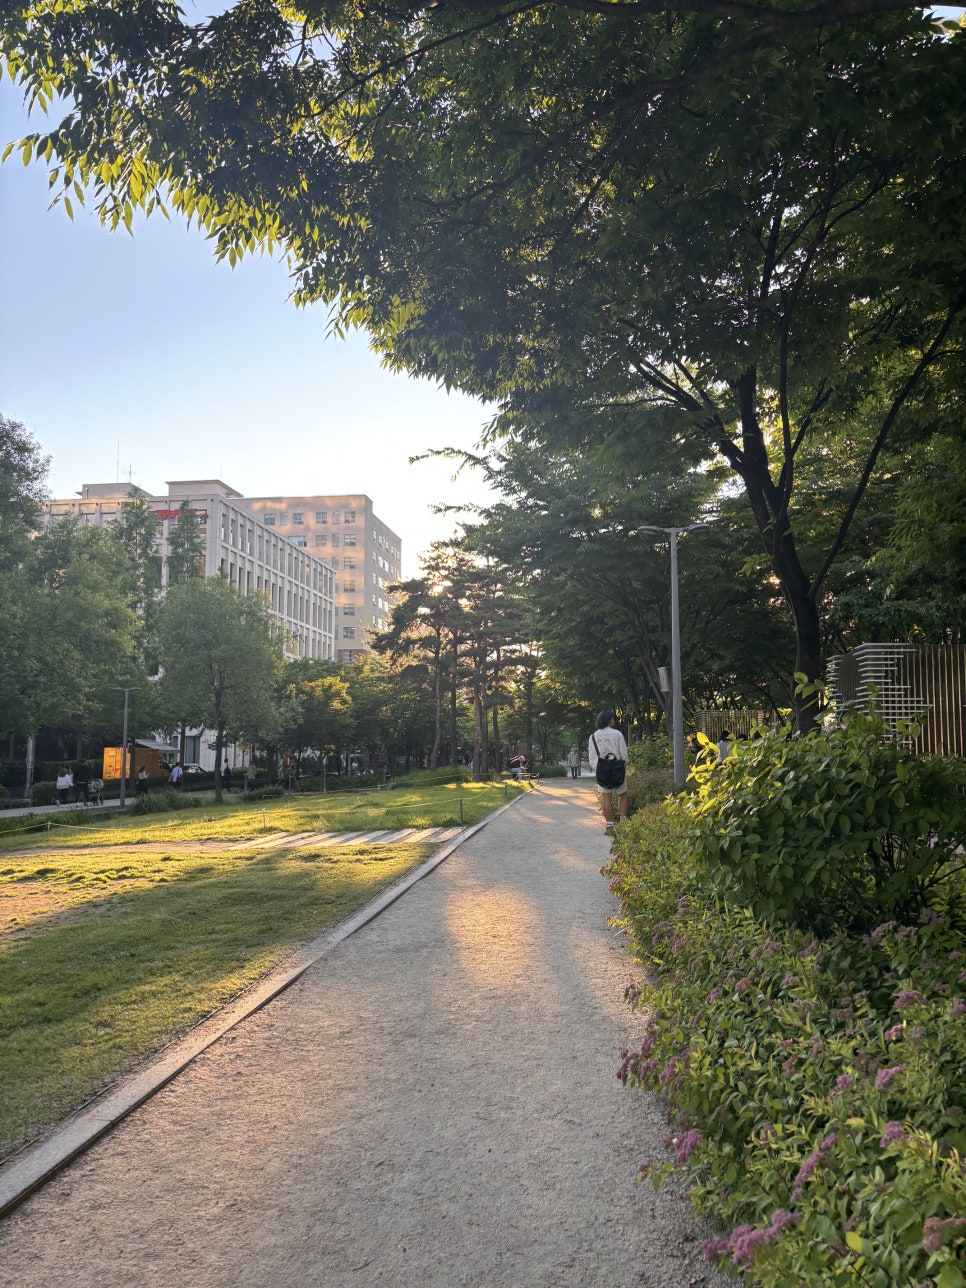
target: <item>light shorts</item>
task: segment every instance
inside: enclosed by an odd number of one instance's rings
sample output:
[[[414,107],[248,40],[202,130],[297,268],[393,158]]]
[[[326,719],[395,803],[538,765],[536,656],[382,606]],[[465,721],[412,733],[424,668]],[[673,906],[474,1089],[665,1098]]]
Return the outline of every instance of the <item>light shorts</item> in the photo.
[[[609,794],[615,792],[619,795],[626,794],[628,789],[626,779],[619,788],[606,788],[597,783],[597,790],[600,795]]]

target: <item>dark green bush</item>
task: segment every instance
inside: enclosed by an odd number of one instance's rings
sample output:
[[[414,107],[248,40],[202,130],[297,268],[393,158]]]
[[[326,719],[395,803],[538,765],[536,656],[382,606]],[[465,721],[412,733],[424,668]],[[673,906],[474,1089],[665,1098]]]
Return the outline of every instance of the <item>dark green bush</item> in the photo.
[[[676,801],[673,816],[679,841],[694,857],[713,890],[737,905],[751,907],[757,916],[826,932],[838,925],[867,930],[889,919],[914,922],[948,876],[964,866],[957,849],[966,839],[966,762],[955,758],[916,755],[900,746],[873,711],[854,711],[838,727],[793,737],[783,730],[739,745],[720,766],[710,745],[691,773],[695,792]]]
[[[30,795],[30,801],[32,805],[48,805],[56,803],[58,799],[55,782],[36,782],[31,786]]]
[[[538,763],[533,768],[532,773],[536,776],[544,778],[552,778],[569,776],[570,771],[566,766],[548,763]]]

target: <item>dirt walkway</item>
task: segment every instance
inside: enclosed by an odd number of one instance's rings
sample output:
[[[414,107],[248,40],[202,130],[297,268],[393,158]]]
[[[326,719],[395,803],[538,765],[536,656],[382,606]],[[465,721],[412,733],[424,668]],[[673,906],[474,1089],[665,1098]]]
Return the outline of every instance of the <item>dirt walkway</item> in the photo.
[[[608,851],[588,780],[545,783],[467,841],[453,856],[277,999],[221,1041],[0,1226],[0,1284],[28,1288],[67,1284],[74,1288],[303,1288],[386,1285],[420,1288],[576,1288],[723,1284],[697,1252],[702,1230],[672,1187],[657,1195],[633,1179],[643,1159],[663,1155],[667,1129],[653,1104],[615,1079],[619,1047],[639,1039],[639,1024],[621,1001],[634,972],[606,918],[614,906],[598,869]]]

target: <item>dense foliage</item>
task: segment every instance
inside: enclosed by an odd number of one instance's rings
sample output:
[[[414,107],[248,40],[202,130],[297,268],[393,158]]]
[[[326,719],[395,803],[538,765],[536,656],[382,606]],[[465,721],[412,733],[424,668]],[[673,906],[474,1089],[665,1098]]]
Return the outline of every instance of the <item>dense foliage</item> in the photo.
[[[115,226],[164,200],[210,232],[222,257],[280,247],[291,259],[300,299],[332,302],[339,327],[364,326],[393,365],[500,402],[498,430],[542,447],[617,440],[629,446],[638,466],[673,447],[694,462],[728,470],[793,629],[797,669],[815,679],[821,670],[822,601],[859,511],[890,478],[890,452],[912,464],[918,446],[961,415],[966,230],[960,134],[965,88],[966,33],[909,6],[876,3],[803,9],[704,0],[669,15],[640,4],[367,7],[239,2],[196,24],[166,0],[8,5],[2,37],[7,66],[35,101],[68,100],[63,124],[24,145],[24,157],[44,156],[69,200],[87,187]]]
[[[759,918],[825,931],[837,926],[868,930],[889,919],[915,920],[935,896],[936,888],[966,868],[962,848],[966,840],[966,763],[953,757],[917,756],[902,746],[872,709],[846,712],[838,725],[793,737],[787,727],[737,744],[722,764],[717,763],[717,748],[711,745],[693,769],[694,793],[677,801],[673,814],[678,841],[691,855],[706,887],[736,907],[750,907]]]
[[[839,933],[821,942],[802,930],[771,928],[748,911],[716,904],[703,888],[685,851],[673,842],[662,805],[638,813],[618,836],[616,855],[607,867],[633,949],[652,982],[632,991],[631,1001],[644,1020],[644,1039],[639,1050],[623,1052],[619,1077],[662,1095],[673,1120],[675,1163],[685,1170],[695,1207],[725,1227],[706,1247],[708,1258],[766,1288],[796,1288],[805,1282],[891,1288],[902,1283],[961,1288],[966,1254],[966,954],[962,951],[966,906],[952,896],[913,925],[883,924],[864,937]],[[673,1164],[654,1158],[645,1167],[657,1185]]]

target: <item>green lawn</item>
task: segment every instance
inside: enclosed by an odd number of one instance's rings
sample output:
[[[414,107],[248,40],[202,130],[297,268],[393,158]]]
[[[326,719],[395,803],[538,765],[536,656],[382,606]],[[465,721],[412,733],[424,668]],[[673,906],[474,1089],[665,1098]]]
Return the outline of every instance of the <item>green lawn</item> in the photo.
[[[136,818],[112,818],[110,822],[37,836],[3,837],[0,861],[0,1157],[17,1149],[282,961],[297,946],[355,911],[432,852],[426,845],[228,849],[229,844],[278,832],[343,831],[445,825],[458,820],[461,795],[466,823],[477,821],[505,801],[503,785],[465,784],[418,792],[294,798]]]

